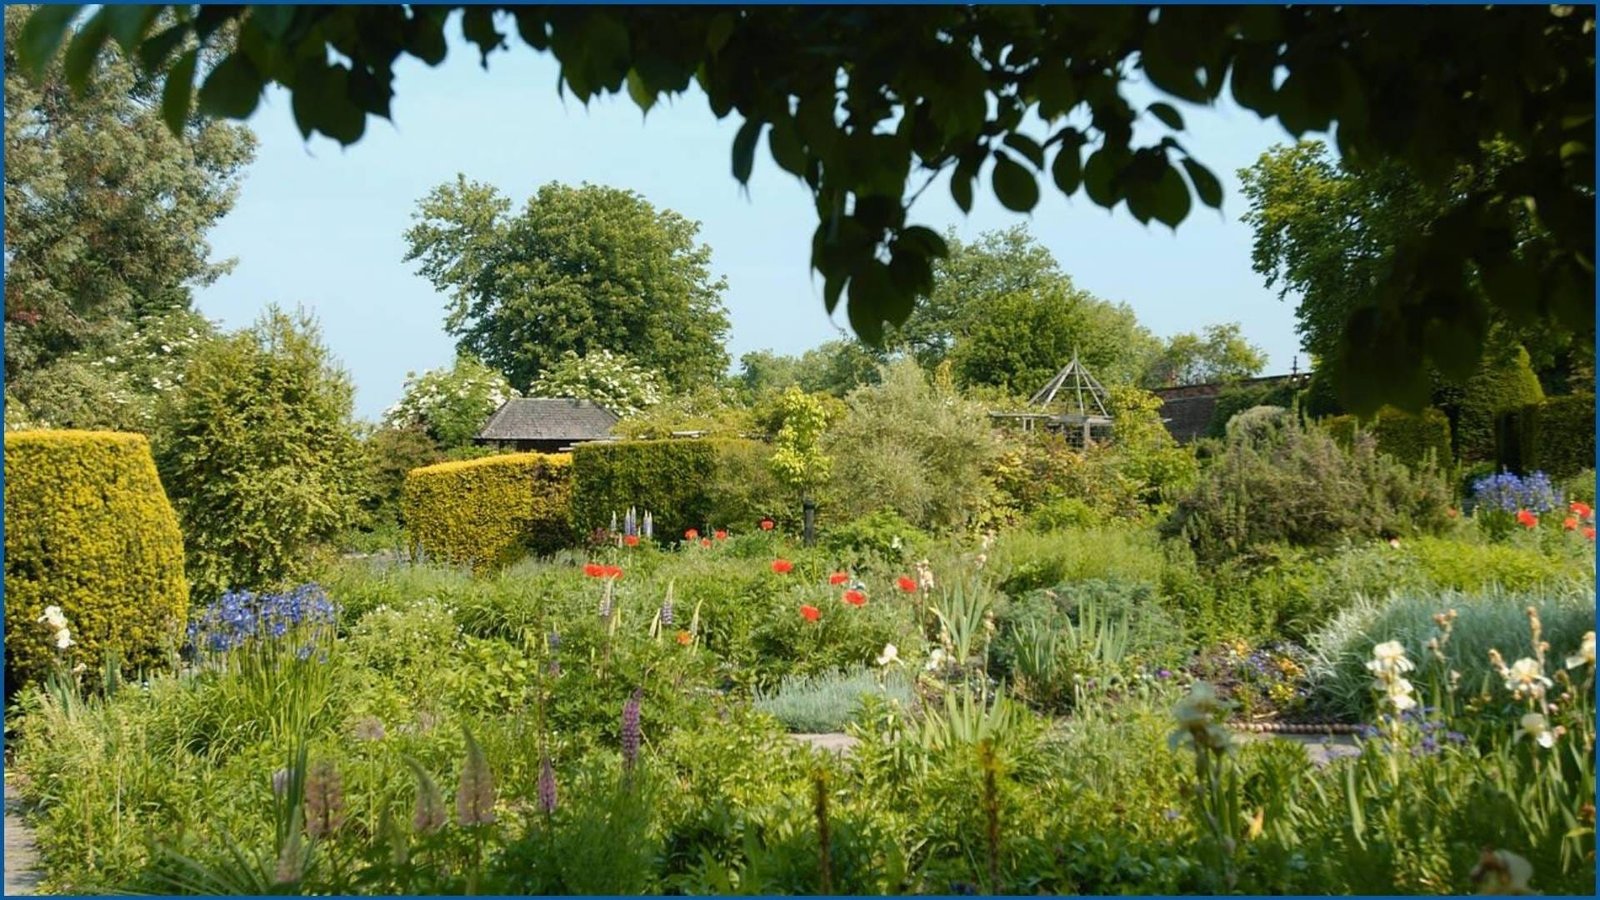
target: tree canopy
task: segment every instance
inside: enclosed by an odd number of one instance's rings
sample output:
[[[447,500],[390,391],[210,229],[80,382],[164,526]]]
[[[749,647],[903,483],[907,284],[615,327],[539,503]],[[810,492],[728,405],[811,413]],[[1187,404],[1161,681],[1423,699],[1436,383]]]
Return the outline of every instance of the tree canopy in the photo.
[[[590,184],[574,187],[552,182],[538,189],[519,216],[510,214],[511,202],[493,187],[459,178],[438,187],[420,201],[413,226],[407,231],[408,261],[418,261],[420,273],[452,298],[445,327],[458,338],[458,349],[499,369],[518,389],[526,389],[569,353],[581,357],[603,350],[624,354],[645,368],[658,372],[672,387],[687,390],[698,380],[719,378],[728,366],[723,342],[729,326],[720,298],[726,282],[710,274],[710,247],[694,242],[699,225],[669,210],[658,210],[634,192]]]
[[[5,375],[11,385],[71,357],[75,370],[49,376],[57,383],[119,380],[111,369],[90,373],[83,368],[141,342],[130,330],[131,323],[165,318],[189,310],[192,289],[209,284],[231,267],[231,261],[211,260],[205,232],[233,207],[240,175],[254,155],[254,136],[243,126],[191,118],[185,105],[177,134],[162,125],[158,85],[115,49],[91,61],[94,77],[78,92],[70,91],[60,62],[46,67],[35,80],[22,76],[19,60],[27,47],[26,9],[8,7],[5,12]],[[90,390],[96,397],[107,398],[115,390]],[[172,339],[154,341],[171,351]]]
[[[1147,388],[1213,383],[1248,378],[1259,375],[1268,360],[1262,349],[1245,339],[1239,322],[1206,326],[1201,334],[1186,332],[1167,337],[1160,349],[1147,363],[1140,381]]]
[[[1393,161],[1429,185],[1448,183],[1461,167],[1482,168],[1486,143],[1499,140],[1515,151],[1514,161],[1466,190],[1447,216],[1399,241],[1389,276],[1344,322],[1341,347],[1350,364],[1349,399],[1370,409],[1385,399],[1419,402],[1429,360],[1477,357],[1492,309],[1592,329],[1594,281],[1594,8],[1555,6],[1184,6],[800,7],[465,7],[459,26],[487,62],[511,33],[561,64],[560,88],[581,100],[625,91],[643,110],[698,83],[715,115],[743,120],[732,144],[731,175],[747,183],[762,139],[779,167],[803,180],[814,197],[818,223],[810,251],[830,313],[843,299],[856,334],[874,345],[933,287],[932,261],[947,251],[938,233],[909,221],[910,203],[942,172],[958,205],[970,210],[976,186],[984,183],[1006,207],[1024,213],[1037,206],[1046,177],[1063,193],[1176,227],[1198,201],[1219,207],[1222,185],[1181,140],[1183,114],[1165,100],[1136,109],[1124,88],[1136,77],[1173,99],[1209,105],[1227,90],[1241,107],[1280,122],[1293,135],[1328,130],[1344,159],[1359,167]],[[207,114],[245,119],[255,110],[266,84],[283,85],[302,134],[321,133],[347,144],[361,139],[368,116],[389,117],[398,59],[443,60],[451,6],[208,6],[100,7],[66,48],[67,80],[84,85],[102,48],[113,40],[151,71],[166,73],[163,102],[170,125],[182,125],[192,96]],[[38,72],[57,54],[76,6],[36,11],[25,30],[21,63]],[[1516,219],[1531,209],[1542,236],[1519,243]],[[1140,119],[1165,125],[1166,135],[1136,142],[1132,124]],[[201,72],[192,39],[220,50],[220,61]],[[1487,286],[1481,294],[1466,289],[1475,276]]]

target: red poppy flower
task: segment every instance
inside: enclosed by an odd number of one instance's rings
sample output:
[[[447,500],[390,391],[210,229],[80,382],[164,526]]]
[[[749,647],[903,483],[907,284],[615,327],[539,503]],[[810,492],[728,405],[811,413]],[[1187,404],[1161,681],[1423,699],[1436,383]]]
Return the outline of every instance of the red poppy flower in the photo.
[[[715,539],[719,541],[726,540],[728,537],[728,532],[725,530],[715,530],[714,535]]]
[[[708,538],[701,538],[700,545],[705,548],[708,548],[712,546],[712,541]]]
[[[851,589],[844,592],[842,599],[845,602],[858,607],[863,606],[867,601],[865,594],[858,590]]]
[[[771,563],[771,568],[774,573],[781,574],[787,574],[792,570],[793,566],[792,562],[782,559],[776,559]]]
[[[640,538],[636,535],[626,535],[623,539],[624,544],[629,547],[634,547],[638,545]]]
[[[1587,540],[1594,541],[1596,538],[1596,528],[1592,526],[1583,529],[1582,533]]]
[[[897,580],[897,585],[900,590],[906,593],[914,593],[918,586],[915,580],[907,576],[900,576]]]
[[[1594,510],[1587,504],[1577,501],[1573,501],[1570,505],[1570,510],[1581,518],[1587,519],[1593,516]]]
[[[819,620],[821,614],[821,610],[814,606],[808,604],[800,606],[800,612],[804,619],[810,622],[815,622]]]
[[[1578,527],[1579,521],[1576,516],[1569,516],[1564,519],[1562,525],[1564,530],[1569,531],[1575,530]]]
[[[605,573],[605,567],[599,564],[593,563],[589,563],[584,566],[584,574],[589,577],[602,577]]]
[[[676,639],[679,644],[685,646],[689,645],[693,639],[693,635],[688,631],[681,630],[677,632]]]
[[[775,526],[775,522],[769,518],[762,518],[759,523],[759,527],[764,531],[769,531],[773,530]]]
[[[1524,509],[1518,511],[1516,515],[1516,521],[1525,527],[1530,528],[1536,527],[1538,523],[1538,517],[1533,513]]]
[[[700,535],[697,529],[691,528],[685,531],[684,536],[686,541],[694,541],[699,539]]]
[[[849,575],[841,571],[832,573],[829,577],[829,584],[835,586],[843,584],[849,580]]]
[[[1456,518],[1459,514],[1458,510],[1454,508],[1448,508],[1446,512],[1447,516],[1451,518]]]
[[[623,571],[620,567],[612,565],[607,565],[603,567],[603,576],[609,578],[619,578],[623,576]]]

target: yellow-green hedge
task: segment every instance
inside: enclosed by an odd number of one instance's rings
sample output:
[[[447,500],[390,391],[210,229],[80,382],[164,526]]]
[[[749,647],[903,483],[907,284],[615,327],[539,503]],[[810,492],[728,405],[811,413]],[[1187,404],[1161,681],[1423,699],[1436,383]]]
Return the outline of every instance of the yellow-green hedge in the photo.
[[[50,630],[38,621],[47,606],[61,607],[75,644],[64,653],[66,663],[99,666],[103,652],[114,648],[126,665],[154,665],[183,635],[189,600],[182,539],[177,519],[159,480],[147,440],[138,434],[78,431],[18,431],[4,435],[4,465],[6,658],[10,677],[19,685],[42,676],[57,655]]]
[[[413,547],[426,557],[482,570],[509,563],[528,553],[548,553],[569,544],[573,534],[571,520],[572,468],[569,454],[521,453],[437,464],[412,470],[405,477],[402,513]]]

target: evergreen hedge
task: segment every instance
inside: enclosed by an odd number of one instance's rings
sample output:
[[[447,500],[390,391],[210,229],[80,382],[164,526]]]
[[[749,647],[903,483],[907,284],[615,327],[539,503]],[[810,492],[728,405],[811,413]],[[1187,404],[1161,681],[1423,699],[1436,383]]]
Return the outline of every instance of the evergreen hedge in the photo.
[[[573,468],[571,455],[561,454],[518,453],[436,464],[407,472],[403,493],[403,519],[414,551],[427,558],[462,565],[481,571],[508,564],[529,553],[549,553],[573,543],[572,514]]]

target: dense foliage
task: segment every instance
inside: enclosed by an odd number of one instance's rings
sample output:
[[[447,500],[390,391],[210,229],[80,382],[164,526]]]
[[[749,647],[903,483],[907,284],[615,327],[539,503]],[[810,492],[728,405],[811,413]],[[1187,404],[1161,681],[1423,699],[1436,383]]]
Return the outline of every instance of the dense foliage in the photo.
[[[460,356],[446,369],[435,369],[420,374],[408,373],[400,400],[384,412],[384,425],[393,431],[420,427],[441,450],[468,448],[488,417],[508,400],[521,395],[500,373],[469,356]]]
[[[133,668],[159,664],[176,649],[187,612],[189,592],[184,576],[183,541],[176,518],[156,474],[147,441],[140,435],[104,432],[24,431],[5,436],[5,642],[7,694],[52,673],[63,674],[79,663],[96,663],[107,654]]]
[[[228,589],[269,587],[299,574],[307,564],[307,554],[355,522],[362,485],[360,449],[351,424],[353,388],[348,375],[334,365],[313,321],[272,308],[252,327],[211,342],[196,353],[185,371],[182,389],[170,395],[156,450],[156,461],[184,529],[188,576],[198,600],[210,600]]]
[[[483,570],[510,563],[530,553],[548,553],[572,543],[571,517],[573,485],[571,457],[564,454],[502,454],[481,459],[443,463],[411,470],[405,477],[402,514],[416,557]]]
[[[1504,467],[1521,471],[1543,470],[1557,477],[1570,477],[1595,467],[1595,403],[1593,394],[1574,394],[1554,397],[1503,412],[1497,423],[1495,459]]]

